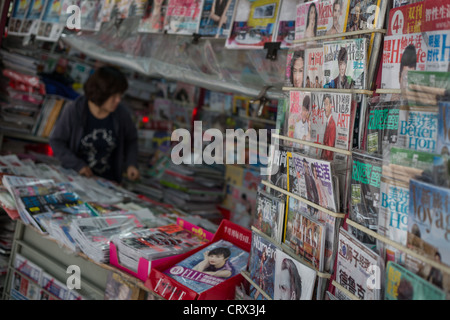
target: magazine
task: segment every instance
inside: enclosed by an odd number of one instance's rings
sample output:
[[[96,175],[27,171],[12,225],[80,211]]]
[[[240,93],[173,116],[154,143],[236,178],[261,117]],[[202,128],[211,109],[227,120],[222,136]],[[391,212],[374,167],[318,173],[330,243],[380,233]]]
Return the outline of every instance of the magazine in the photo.
[[[39,230],[44,233],[47,232],[40,220],[45,217],[51,217],[55,212],[64,208],[82,204],[82,202],[77,194],[59,185],[56,185],[52,183],[38,182],[31,185],[13,187],[14,196],[18,207],[22,214],[28,216],[28,220]]]
[[[120,0],[104,0],[102,8],[100,12],[99,18],[102,23],[105,22],[116,19],[116,18],[118,14],[118,5]]]
[[[437,287],[431,284],[419,276],[398,264],[390,261],[387,264],[386,271],[385,300],[446,300],[446,293]]]
[[[288,186],[287,184],[288,180],[287,175],[288,174],[287,167],[287,157],[288,149],[282,146],[271,144],[270,147],[268,163],[267,167],[268,169],[268,181],[275,186],[276,186],[285,190],[288,190]],[[273,195],[279,195],[279,192],[272,190],[269,192]]]
[[[133,284],[129,281],[128,281],[118,273],[112,271],[108,271],[107,275],[106,286],[104,296],[104,300],[139,300],[140,296],[141,290],[137,285]]]
[[[286,113],[287,119],[287,127],[288,131],[284,133],[287,137],[305,141],[310,141],[311,131],[310,124],[311,126],[311,93],[302,91],[290,91],[290,102],[289,111],[290,112]],[[309,153],[309,147],[296,142],[285,142],[287,145],[292,146],[298,150],[303,153]]]
[[[307,157],[296,153],[292,153],[292,160],[288,160],[288,185],[290,186],[289,191],[316,204],[334,212],[337,212],[337,208],[335,200],[335,192],[333,186],[332,178],[333,174],[330,162]],[[311,207],[311,209],[315,214],[318,210]]]
[[[227,38],[231,30],[232,25],[232,21],[235,8],[236,0],[204,0],[204,4],[200,21],[199,34],[203,36],[213,36],[216,38]]]
[[[368,61],[367,56],[367,38],[358,38],[356,39],[337,40],[331,41],[325,41],[323,45],[324,53],[324,64],[323,68],[324,76],[324,87],[328,88],[349,89],[367,89],[367,65]]]
[[[257,200],[256,215],[253,221],[253,226],[262,232],[276,241],[276,243],[281,243],[282,232],[283,228],[284,217],[285,207],[285,202],[284,197],[282,198],[273,196],[263,191],[257,191]]]
[[[385,150],[389,149],[389,147],[397,143],[397,138],[399,118],[399,104],[394,101],[390,102],[382,102],[375,104],[369,104],[366,116],[366,138],[365,149],[368,153],[373,154],[383,155]]]
[[[146,4],[146,0],[121,0],[119,1],[118,2],[118,7],[117,18],[120,19],[125,19],[129,17],[135,17],[135,16],[139,17],[143,16],[144,12],[144,8]]]
[[[61,300],[66,300],[67,295],[69,290],[65,284],[61,282],[56,279],[51,275],[48,273],[44,271],[42,277],[41,281],[41,285],[44,290],[41,290],[40,300],[43,300],[48,298],[48,293],[50,293],[56,297]]]
[[[41,289],[37,283],[27,278],[18,272],[14,271],[11,278],[11,288],[9,293],[12,300],[39,300],[39,293]]]
[[[323,67],[324,63],[323,52],[323,47],[316,47],[314,48],[306,48],[305,51],[304,82],[304,87],[309,88],[323,88],[324,83],[323,82]]]
[[[231,31],[225,43],[226,48],[259,49],[264,48],[264,43],[272,41],[280,8],[281,2],[280,0],[257,0],[253,1],[245,0],[237,0],[235,12]]]
[[[450,189],[436,186],[422,181],[412,179],[410,182],[410,194],[407,243],[411,247],[417,250],[423,255],[434,260],[438,257],[438,261],[446,265],[450,265],[450,252],[448,242],[449,242],[445,220],[448,221],[448,216],[450,212],[450,203],[448,200],[450,193]],[[435,249],[433,250],[424,250],[424,243]]]
[[[164,27],[164,31],[170,34],[184,34],[190,35],[198,32],[201,15],[203,4],[203,0],[168,0],[167,8],[165,16]]]
[[[296,46],[288,49],[286,57],[286,62],[285,77],[284,86],[289,87],[305,87],[304,83],[305,65],[305,50],[300,47]]]
[[[310,141],[327,146],[345,150],[349,150],[350,147],[354,120],[352,118],[355,112],[352,112],[352,95],[343,93],[315,93],[314,91],[311,95],[310,137]],[[319,157],[324,160],[340,160],[345,161],[346,157],[341,154],[326,150],[314,149],[315,153],[309,154]]]
[[[396,179],[392,179],[384,176],[381,178],[380,191],[381,199],[378,216],[378,234],[387,238],[406,247],[408,221],[409,195],[409,183]],[[404,264],[404,253],[389,245],[388,245],[381,241],[377,241],[377,249],[381,257],[386,261],[393,261],[397,263]]]
[[[191,232],[175,224],[171,224],[153,228],[134,230],[114,236],[110,239],[117,247],[119,260],[122,265],[137,273],[140,257],[150,261],[173,255],[180,254],[193,249],[205,243],[206,243]]]
[[[80,0],[81,18],[81,30],[99,31],[101,24],[101,12],[103,1],[97,0]]]
[[[37,283],[41,283],[41,278],[43,273],[43,269],[39,266],[21,254],[20,253],[16,253],[13,265],[16,270],[27,276]]]
[[[318,14],[317,10],[319,1],[315,0],[314,1],[300,2],[297,5],[296,9],[295,32],[295,40],[299,40],[305,38],[311,38],[317,36],[317,28]]]
[[[448,7],[448,0],[426,0],[422,1],[424,5],[422,13],[422,17],[423,31],[450,30],[450,25]]]
[[[317,220],[325,226],[325,231],[324,268],[325,272],[332,273],[334,260],[336,253],[336,247],[339,221],[339,219],[321,211],[317,212],[304,203],[292,197],[288,197],[288,202],[286,210],[286,219],[284,227],[283,242],[288,245],[287,242],[291,234],[293,227],[291,218],[295,217],[300,214],[311,217]]]
[[[201,293],[230,278],[238,274],[242,271],[246,269],[249,257],[249,253],[243,250],[229,242],[224,240],[220,240],[209,245],[166,270],[163,272],[187,287],[198,293]]]
[[[274,300],[312,300],[315,283],[317,274],[315,270],[309,267],[288,255],[278,248],[275,253],[275,270],[274,293]]]
[[[78,219],[74,219],[70,225],[70,234],[77,245],[88,257],[97,262],[102,263],[109,262],[109,244],[110,240],[113,236],[128,232],[134,229],[143,227],[143,225],[134,214],[123,214],[121,215],[110,215],[101,217],[97,217]]]
[[[288,48],[292,46],[295,38],[295,28],[296,12],[297,0],[284,0],[281,2],[281,6],[277,23],[276,30],[274,37],[273,42],[280,42],[280,48]]]
[[[352,178],[350,183],[351,187],[351,205],[349,218],[356,223],[376,232],[378,227],[378,213],[381,199],[380,194],[380,187],[383,161],[379,158],[361,153],[353,152]],[[375,239],[366,233],[350,226],[349,230],[354,237],[366,245],[371,246],[375,246]]]
[[[361,300],[380,300],[382,295],[380,282],[384,279],[380,278],[384,272],[384,265],[381,261],[380,257],[374,251],[370,249],[355,238],[341,227],[339,234],[339,238],[337,259],[336,280],[339,284]],[[339,296],[341,291],[337,287],[334,295]]]
[[[318,3],[318,11],[317,32],[317,36],[338,34],[342,33],[346,31],[347,24],[347,20],[349,17],[349,0],[320,0]]]
[[[9,19],[8,28],[8,34],[15,35],[21,35],[26,32],[31,26],[31,21],[28,27],[26,20],[27,12],[29,11],[30,7],[31,0],[26,1],[22,0],[15,0],[13,3],[11,15]]]
[[[60,24],[61,4],[61,0],[47,0],[39,26],[37,34],[35,39],[41,40],[50,41],[54,42],[58,40],[66,24]]]
[[[428,106],[420,107],[422,106],[400,106],[398,130],[398,138],[396,146],[414,150],[427,152],[431,153],[435,153],[436,151],[438,124],[438,107]]]
[[[44,8],[44,6],[46,2],[45,0],[31,0],[29,4],[29,9],[27,12],[26,16],[26,20],[23,22],[24,24],[21,30],[22,35],[26,35],[37,34],[38,29],[40,24],[41,18]]]
[[[413,3],[409,4],[395,8],[392,8],[389,12],[389,19],[388,23],[387,36],[396,35],[403,35],[415,33],[420,33],[425,30],[424,19],[424,3],[430,1],[419,1],[421,2]]]
[[[437,31],[427,32],[426,35],[428,39],[427,54],[427,58],[425,70],[430,71],[450,71],[450,58],[448,52],[450,45],[450,40],[448,30]]]
[[[439,102],[438,128],[437,141],[437,146],[436,153],[445,156],[450,156],[450,102]]]
[[[353,0],[349,0],[349,4],[347,22],[345,31],[349,32],[370,29],[375,29],[379,23],[378,21],[379,17],[379,13],[381,0],[373,0],[365,1]]]
[[[301,257],[315,269],[322,272],[324,271],[325,236],[326,232],[325,226],[315,218],[306,213],[289,208],[286,219],[286,235],[284,238],[284,243],[297,255]]]
[[[427,44],[421,33],[412,33],[410,34],[385,36],[384,41],[382,57],[382,65],[381,88],[386,89],[402,89],[406,88],[408,70],[425,70],[427,61]]]
[[[407,79],[408,87],[410,90],[406,91],[406,96],[409,105],[422,106],[437,106],[440,101],[448,101],[448,94],[450,87],[450,83],[449,79],[450,73],[441,71],[416,71],[412,70],[408,72]]]
[[[249,261],[249,271],[251,279],[271,298],[274,299],[275,260],[275,255],[277,248],[271,241],[269,241],[254,231],[252,233],[252,242]],[[256,300],[263,300],[265,297],[255,288],[249,292],[251,297]]]

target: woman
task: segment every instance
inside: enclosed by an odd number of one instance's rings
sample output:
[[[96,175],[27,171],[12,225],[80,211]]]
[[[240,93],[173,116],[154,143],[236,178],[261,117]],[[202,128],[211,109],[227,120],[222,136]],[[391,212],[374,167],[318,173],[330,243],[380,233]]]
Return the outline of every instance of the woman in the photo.
[[[137,168],[137,159],[138,147],[137,130],[126,107],[120,103],[122,95],[128,87],[126,77],[118,70],[112,67],[101,67],[94,72],[86,82],[83,87],[85,95],[81,96],[71,103],[65,106],[50,138],[50,144],[55,155],[63,167],[75,170],[81,175],[88,177],[95,175],[121,183],[123,171],[126,171],[128,179],[135,180],[139,178],[139,172]]]
[[[304,37],[307,38],[315,37],[317,33],[317,21],[318,17],[317,10],[315,4],[316,3],[311,3],[308,10],[306,26]]]
[[[291,60],[290,71],[290,81],[293,86],[298,88],[303,87],[304,67],[304,51],[302,50],[298,50],[293,53]]]

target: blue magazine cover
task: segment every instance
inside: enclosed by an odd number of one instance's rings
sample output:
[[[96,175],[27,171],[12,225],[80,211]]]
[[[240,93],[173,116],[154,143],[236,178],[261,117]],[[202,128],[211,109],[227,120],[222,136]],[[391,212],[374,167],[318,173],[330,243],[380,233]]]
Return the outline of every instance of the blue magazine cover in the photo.
[[[251,279],[273,300],[274,294],[275,264],[275,253],[277,248],[275,245],[258,234],[254,232],[252,234],[252,244],[250,253],[249,270]],[[250,296],[256,300],[262,300],[266,297],[258,291],[255,287],[252,287],[250,291]]]
[[[206,247],[164,271],[164,273],[168,275],[180,283],[198,293],[201,293],[238,274],[247,267],[249,253],[227,241],[223,240],[219,240]]]
[[[450,212],[450,189],[411,179],[410,184],[410,195],[408,225],[408,237],[407,241],[410,246],[421,251],[426,256],[446,265],[450,265],[450,234],[449,230]]]

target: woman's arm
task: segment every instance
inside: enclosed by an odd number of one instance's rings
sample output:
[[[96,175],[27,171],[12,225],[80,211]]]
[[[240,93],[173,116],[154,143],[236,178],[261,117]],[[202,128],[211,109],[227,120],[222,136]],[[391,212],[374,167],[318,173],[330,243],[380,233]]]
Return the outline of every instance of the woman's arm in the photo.
[[[76,116],[75,108],[76,108],[75,102],[73,102],[65,106],[64,106],[60,117],[55,124],[54,129],[50,137],[49,142],[55,156],[60,162],[63,167],[72,169],[78,172],[87,165],[84,161],[76,156],[75,151],[70,149],[70,141],[72,136],[76,134],[73,123]]]

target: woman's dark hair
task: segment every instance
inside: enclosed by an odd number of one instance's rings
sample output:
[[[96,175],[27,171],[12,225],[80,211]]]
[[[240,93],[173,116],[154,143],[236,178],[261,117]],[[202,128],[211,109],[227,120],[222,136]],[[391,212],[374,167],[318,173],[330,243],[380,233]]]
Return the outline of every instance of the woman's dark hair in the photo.
[[[230,257],[231,253],[230,249],[229,249],[225,247],[219,247],[212,250],[208,253],[208,256],[213,255],[223,255],[225,259],[229,257]]]
[[[416,49],[414,45],[413,44],[409,44],[405,49],[402,56],[400,63],[400,68],[399,77],[401,81],[401,76],[404,66],[409,67],[415,69],[416,69],[417,60]]]
[[[281,270],[288,270],[288,271],[290,275],[290,281],[291,291],[295,291],[295,300],[300,300],[302,291],[302,280],[300,276],[297,268],[293,261],[289,259],[285,258],[282,262],[281,266]]]
[[[308,9],[306,25],[306,27],[308,27],[310,23],[309,19],[312,8],[314,8],[316,14],[315,17],[314,35],[315,37],[317,34],[317,30],[318,14],[317,9],[315,3],[311,3],[311,4]]]
[[[98,106],[100,106],[114,94],[123,94],[127,90],[128,86],[128,82],[124,74],[114,67],[107,66],[98,68],[88,79],[84,84],[83,88],[86,98]]]
[[[303,102],[302,106],[305,107],[305,108],[308,112],[310,109],[310,98],[309,96],[305,96],[303,100]]]

